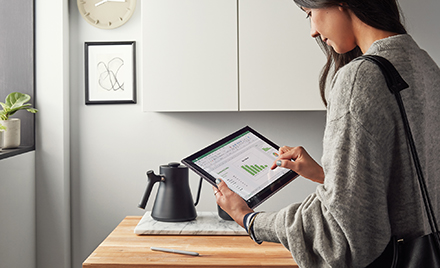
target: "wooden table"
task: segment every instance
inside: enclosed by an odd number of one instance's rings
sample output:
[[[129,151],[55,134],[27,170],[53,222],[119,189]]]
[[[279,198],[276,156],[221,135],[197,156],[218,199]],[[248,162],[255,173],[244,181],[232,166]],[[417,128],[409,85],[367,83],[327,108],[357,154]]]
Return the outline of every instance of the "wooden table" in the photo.
[[[136,216],[127,216],[83,263],[83,268],[90,267],[98,268],[105,267],[131,268],[150,267],[208,267],[212,268],[221,267],[226,267],[230,268],[237,267],[298,267],[294,261],[289,251],[280,244],[265,242],[260,245],[256,244],[247,236],[189,236],[167,235],[143,235],[141,236],[134,234],[134,228],[142,217]],[[151,246],[199,252],[200,256],[193,256],[170,253],[159,252],[150,250]]]

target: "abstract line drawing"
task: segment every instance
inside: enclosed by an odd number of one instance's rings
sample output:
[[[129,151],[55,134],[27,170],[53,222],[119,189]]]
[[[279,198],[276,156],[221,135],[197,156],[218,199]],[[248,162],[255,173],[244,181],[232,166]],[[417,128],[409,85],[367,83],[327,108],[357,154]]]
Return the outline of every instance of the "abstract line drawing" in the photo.
[[[120,90],[124,91],[124,81],[121,81],[118,77],[119,72],[124,65],[124,60],[118,57],[115,57],[106,63],[102,61],[97,64],[97,70],[99,75],[98,78],[98,83],[103,90],[110,91],[116,91]]]
[[[85,70],[85,104],[132,104],[136,103],[136,50],[135,41],[120,41],[116,42],[84,42]]]

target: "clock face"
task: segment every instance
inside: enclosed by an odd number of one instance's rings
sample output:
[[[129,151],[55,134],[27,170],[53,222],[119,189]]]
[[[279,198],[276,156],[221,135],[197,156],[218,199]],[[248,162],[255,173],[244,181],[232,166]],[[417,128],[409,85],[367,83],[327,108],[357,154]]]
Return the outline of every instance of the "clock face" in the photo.
[[[103,29],[113,29],[121,26],[127,22],[130,18],[134,12],[136,5],[136,0],[77,0],[78,9],[81,15],[87,22],[96,27]]]

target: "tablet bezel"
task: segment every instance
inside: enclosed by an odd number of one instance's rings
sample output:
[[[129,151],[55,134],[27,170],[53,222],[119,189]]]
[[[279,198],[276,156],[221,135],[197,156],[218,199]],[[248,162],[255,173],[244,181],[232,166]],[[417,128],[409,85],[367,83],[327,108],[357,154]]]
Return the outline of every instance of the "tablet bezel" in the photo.
[[[213,186],[217,187],[215,181],[217,179],[194,163],[192,161],[207,153],[208,153],[222,145],[235,139],[244,133],[248,131],[252,133],[260,139],[267,143],[271,146],[277,150],[279,150],[279,146],[274,143],[250,127],[246,126],[239,130],[212,144],[187,157],[182,160],[182,163],[188,167],[207,181]],[[298,177],[298,174],[291,170],[290,170],[274,181],[269,185],[258,192],[249,198],[246,202],[250,208],[255,208],[284,187],[297,177]]]

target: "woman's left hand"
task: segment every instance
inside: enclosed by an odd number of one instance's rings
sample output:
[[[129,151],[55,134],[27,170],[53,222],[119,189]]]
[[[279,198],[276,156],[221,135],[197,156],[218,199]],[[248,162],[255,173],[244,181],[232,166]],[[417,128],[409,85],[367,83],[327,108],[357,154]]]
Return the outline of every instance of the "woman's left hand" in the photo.
[[[213,186],[213,188],[216,199],[217,204],[237,222],[241,226],[244,228],[243,221],[244,216],[249,213],[254,212],[240,196],[231,190],[229,188],[225,182],[222,180],[217,184],[218,188]]]

